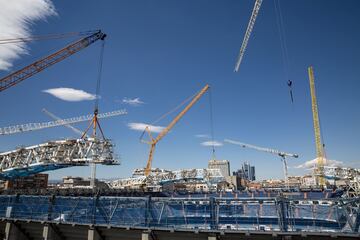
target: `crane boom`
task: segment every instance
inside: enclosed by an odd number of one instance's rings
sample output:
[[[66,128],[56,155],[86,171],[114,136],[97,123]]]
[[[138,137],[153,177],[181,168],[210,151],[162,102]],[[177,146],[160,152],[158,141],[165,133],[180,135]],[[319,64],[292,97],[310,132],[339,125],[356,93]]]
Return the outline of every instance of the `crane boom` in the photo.
[[[248,42],[249,39],[251,35],[256,19],[262,3],[262,0],[256,0],[255,3],[250,20],[248,24],[246,32],[241,46],[237,60],[234,71],[237,72],[238,72],[240,65],[246,49]]]
[[[161,131],[156,138],[153,138],[150,133],[150,131],[147,127],[147,130],[151,139],[150,143],[151,145],[148,159],[146,167],[144,172],[146,177],[150,174],[152,161],[153,159],[153,154],[157,143],[171,130],[174,126],[189,110],[203,95],[209,88],[209,87],[208,83],[207,85],[200,90],[200,91],[191,101],[171,122],[168,126]]]
[[[292,157],[297,158],[299,157],[298,154],[288,153],[281,151],[280,151],[273,149],[268,148],[260,147],[254,145],[243,143],[240,142],[227,139],[226,139],[223,141],[229,143],[233,144],[246,148],[248,148],[264,152],[266,152],[280,156],[282,159],[283,164],[283,168],[285,179],[286,186],[289,187],[288,178],[288,169],[286,157]]]
[[[298,155],[296,154],[288,153],[273,149],[268,148],[260,147],[254,145],[243,143],[240,142],[227,139],[226,139],[223,141],[229,143],[233,144],[238,145],[245,148],[249,148],[265,152],[271,153],[277,155],[278,155],[281,157],[291,157],[298,158]]]
[[[325,157],[323,145],[321,139],[320,124],[318,112],[318,108],[316,95],[313,68],[311,65],[308,69],[309,81],[310,85],[311,99],[312,107],[313,121],[315,138],[316,148],[317,162],[317,166],[314,173],[318,176],[317,183],[321,186],[325,185],[324,172]]]
[[[62,120],[61,118],[50,112],[44,108],[43,110],[42,108],[42,111],[53,119],[56,120]],[[83,135],[83,132],[69,124],[65,124],[64,126],[70,129],[81,136]]]
[[[0,79],[0,92],[5,90],[10,87],[15,85],[24,80],[56,63],[61,61],[75,53],[85,48],[98,40],[105,40],[106,35],[99,30],[90,35],[72,43],[58,51],[40,59],[31,64],[4,77]]]
[[[0,128],[0,135],[7,135],[24,132],[37,130],[54,127],[70,124],[82,122],[92,120],[94,115],[90,114],[88,115],[87,115],[76,117],[66,119],[62,119],[54,121],[38,123],[31,123],[12,126]],[[127,114],[126,110],[117,110],[111,112],[101,113],[97,115],[97,118],[104,118]]]

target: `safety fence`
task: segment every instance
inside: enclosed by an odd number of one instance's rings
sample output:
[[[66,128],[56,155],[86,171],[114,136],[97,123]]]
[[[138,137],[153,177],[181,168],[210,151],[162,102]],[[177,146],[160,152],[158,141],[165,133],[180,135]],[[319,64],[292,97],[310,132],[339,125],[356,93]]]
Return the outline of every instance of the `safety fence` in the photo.
[[[236,230],[282,231],[340,232],[358,233],[360,224],[359,199],[343,200],[336,199],[312,200],[291,200],[283,198],[194,198],[120,197],[97,196],[91,197],[8,195],[0,195],[0,217],[5,219],[20,220],[34,220],[47,222],[66,223],[138,227],[156,227],[177,229]]]

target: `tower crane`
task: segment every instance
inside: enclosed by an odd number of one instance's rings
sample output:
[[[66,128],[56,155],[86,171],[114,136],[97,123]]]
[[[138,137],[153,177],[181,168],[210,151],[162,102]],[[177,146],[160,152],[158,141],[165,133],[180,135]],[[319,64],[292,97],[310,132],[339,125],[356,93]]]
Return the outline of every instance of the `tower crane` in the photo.
[[[203,95],[209,88],[209,85],[207,85],[201,89],[199,93],[197,93],[186,107],[173,119],[169,125],[160,132],[156,138],[153,137],[151,133],[151,129],[148,127],[145,128],[145,130],[148,134],[150,138],[150,141],[148,141],[144,142],[150,145],[151,145],[148,159],[146,167],[144,173],[145,176],[148,176],[150,174],[154,151],[155,151],[156,144],[169,132],[174,126],[190,109]]]
[[[55,121],[44,122],[40,123],[30,123],[18,125],[11,126],[0,128],[0,135],[10,135],[12,134],[25,132],[39,130],[47,128],[55,127],[60,126],[77,123],[92,120],[93,118],[93,114],[88,114],[90,115],[86,115],[64,119],[60,119]],[[99,113],[96,118],[105,118],[122,115],[126,115],[127,114],[126,110],[117,110],[115,111],[103,113]]]
[[[248,24],[246,32],[240,49],[238,57],[236,62],[234,71],[237,72],[238,72],[240,65],[246,49],[248,42],[249,39],[251,35],[256,19],[262,3],[262,0],[256,0],[255,3],[250,20]]]
[[[289,187],[288,180],[288,169],[287,162],[286,158],[289,157],[297,158],[299,157],[298,154],[288,153],[281,151],[273,149],[261,147],[249,144],[243,143],[240,142],[227,139],[225,139],[224,142],[225,142],[233,144],[240,146],[244,148],[248,148],[264,152],[266,152],[280,156],[283,163],[285,182],[287,187]]]
[[[61,61],[79,51],[87,47],[98,40],[105,40],[106,34],[101,32],[101,30],[96,31],[89,31],[89,35],[81,39],[74,42],[59,50],[34,62],[27,66],[23,67],[23,68],[12,73],[0,79],[0,92],[5,90],[15,85],[41,71]]]
[[[316,184],[322,188],[325,184],[324,171],[324,167],[326,159],[325,157],[324,146],[321,139],[320,124],[320,122],[318,112],[318,108],[316,95],[313,68],[311,65],[308,69],[309,80],[310,86],[311,98],[312,108],[313,120],[315,139],[316,148],[317,162],[316,166],[317,165],[314,169],[314,174],[316,177]]]

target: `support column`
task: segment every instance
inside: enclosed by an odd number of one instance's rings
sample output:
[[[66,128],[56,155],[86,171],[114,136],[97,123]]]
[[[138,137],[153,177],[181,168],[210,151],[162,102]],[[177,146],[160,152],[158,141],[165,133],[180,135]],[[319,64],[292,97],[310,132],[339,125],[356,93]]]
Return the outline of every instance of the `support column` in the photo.
[[[62,238],[58,232],[59,231],[56,231],[52,225],[45,225],[43,229],[43,239],[46,240],[61,240]]]
[[[96,228],[90,228],[88,231],[88,240],[103,240],[102,236],[99,233]]]
[[[141,240],[150,240],[150,236],[149,238],[150,234],[147,232],[143,232],[141,236]]]
[[[217,240],[217,239],[216,235],[210,235],[209,237],[208,235],[208,240]]]
[[[5,228],[5,240],[27,240],[29,239],[27,235],[15,224],[11,222],[7,222]]]

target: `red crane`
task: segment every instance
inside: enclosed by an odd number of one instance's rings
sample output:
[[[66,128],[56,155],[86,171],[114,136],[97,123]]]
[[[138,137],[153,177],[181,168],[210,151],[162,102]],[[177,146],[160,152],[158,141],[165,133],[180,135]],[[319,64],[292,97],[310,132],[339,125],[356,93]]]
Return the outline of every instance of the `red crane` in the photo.
[[[79,51],[87,47],[98,40],[104,40],[107,34],[102,33],[101,30],[97,30],[89,33],[92,34],[85,37],[70,44],[54,53],[40,59],[23,68],[12,73],[0,79],[0,92],[9,88],[28,78],[54,64],[61,61]]]

